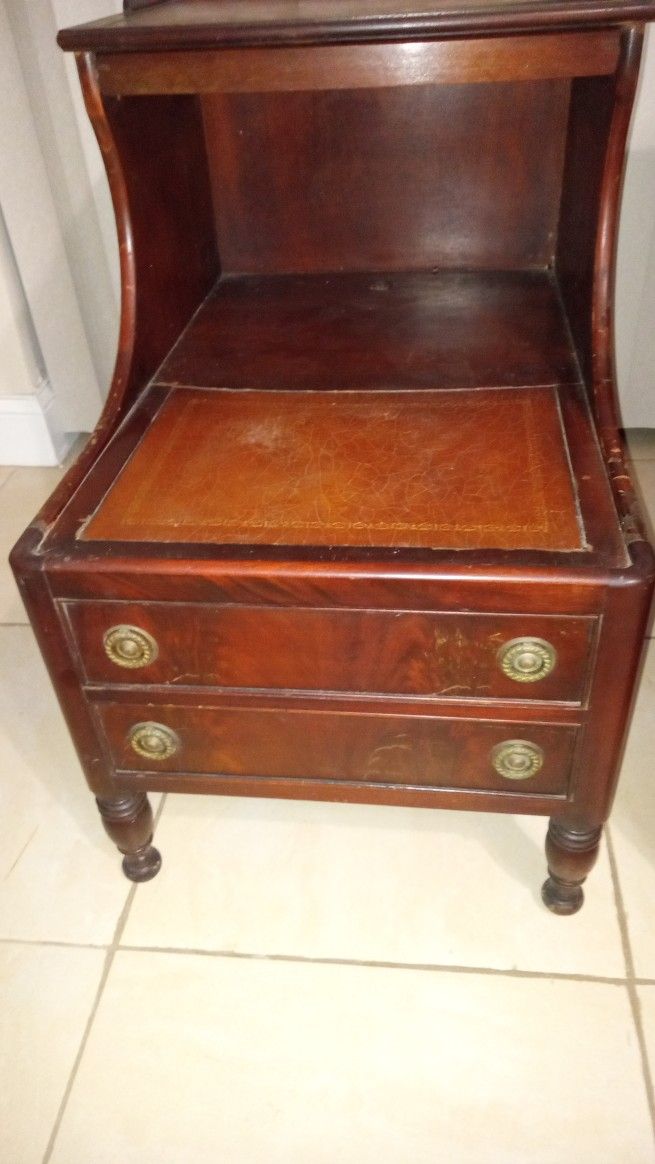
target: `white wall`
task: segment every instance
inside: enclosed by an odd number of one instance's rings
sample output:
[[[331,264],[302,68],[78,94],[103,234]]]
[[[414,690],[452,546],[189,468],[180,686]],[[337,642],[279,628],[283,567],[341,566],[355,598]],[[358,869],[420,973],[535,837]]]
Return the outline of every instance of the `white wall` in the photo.
[[[624,421],[627,427],[655,427],[655,40],[654,29],[649,29],[631,132],[623,200],[618,262],[617,293],[617,369]]]
[[[37,391],[43,378],[43,369],[38,357],[38,348],[34,335],[31,315],[23,290],[3,215],[0,210],[0,397],[21,396],[33,394]]]
[[[16,302],[30,303],[31,331],[20,326],[12,344],[25,350],[33,343],[32,362],[48,371],[45,379],[37,379],[31,399],[23,377],[3,376],[0,397],[0,463],[34,463],[35,456],[50,464],[63,455],[77,432],[91,430],[97,419],[113,368],[118,322],[118,286],[115,236],[106,183],[95,143],[81,111],[77,78],[55,42],[57,27],[55,0],[0,0],[0,206],[11,242],[10,258],[0,248],[0,268],[4,282],[13,281],[13,310],[3,312],[0,339],[7,334],[16,315]],[[58,4],[67,22],[103,15],[112,6],[105,0]],[[25,441],[30,422],[34,428],[34,440]]]

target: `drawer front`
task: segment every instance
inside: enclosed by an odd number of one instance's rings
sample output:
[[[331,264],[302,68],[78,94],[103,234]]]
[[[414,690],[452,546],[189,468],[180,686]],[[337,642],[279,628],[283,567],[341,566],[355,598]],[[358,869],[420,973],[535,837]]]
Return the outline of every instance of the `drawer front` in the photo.
[[[103,703],[97,709],[117,770],[158,771],[256,777],[293,778],[437,788],[474,789],[564,795],[568,787],[577,728],[573,726],[347,712],[249,708]]]
[[[407,695],[423,697],[553,700],[578,703],[585,697],[595,617],[478,614],[256,607],[222,607],[177,603],[142,604],[76,601],[64,605],[88,681],[106,684],[169,684],[244,689],[262,689]]]

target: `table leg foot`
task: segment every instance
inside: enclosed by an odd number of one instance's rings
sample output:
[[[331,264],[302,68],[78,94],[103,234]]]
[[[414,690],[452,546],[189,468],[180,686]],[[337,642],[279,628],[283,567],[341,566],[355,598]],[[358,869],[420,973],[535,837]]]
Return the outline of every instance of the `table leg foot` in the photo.
[[[153,829],[153,817],[151,807],[146,794],[141,792],[110,799],[98,799],[97,803],[105,830],[123,855],[122,869],[126,877],[134,882],[142,882],[152,879],[158,872],[161,866],[161,857],[157,849],[152,845]]]
[[[542,898],[549,911],[562,916],[574,914],[581,908],[584,900],[582,885],[597,858],[602,829],[598,827],[590,828],[569,825],[558,819],[550,819],[546,842],[546,851],[549,875],[542,888]]]

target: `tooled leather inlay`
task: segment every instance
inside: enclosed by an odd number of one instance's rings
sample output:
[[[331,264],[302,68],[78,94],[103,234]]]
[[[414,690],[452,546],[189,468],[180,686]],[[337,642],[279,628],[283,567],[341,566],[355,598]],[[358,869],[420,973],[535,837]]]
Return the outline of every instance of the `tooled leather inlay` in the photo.
[[[85,539],[289,545],[318,545],[577,550],[584,546],[555,389],[540,389],[414,392],[287,392],[178,390],[171,395],[81,535]]]

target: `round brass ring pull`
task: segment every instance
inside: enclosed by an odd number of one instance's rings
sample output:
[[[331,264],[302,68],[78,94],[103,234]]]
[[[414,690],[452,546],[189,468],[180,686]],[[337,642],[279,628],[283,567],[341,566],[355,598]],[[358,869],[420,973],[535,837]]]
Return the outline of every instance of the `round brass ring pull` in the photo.
[[[107,630],[103,637],[103,643],[105,651],[110,660],[117,665],[127,668],[138,668],[146,666],[155,660],[158,654],[158,646],[156,640],[147,632],[132,625],[116,625]]]
[[[556,664],[557,655],[554,647],[545,640],[538,638],[515,638],[503,644],[497,654],[499,665],[506,676],[516,682],[526,683],[535,682],[544,678],[552,672]]]
[[[177,734],[171,729],[165,725],[150,721],[135,724],[130,730],[128,737],[128,741],[133,750],[139,755],[149,760],[162,761],[176,753],[180,748],[181,742]]]
[[[499,775],[509,780],[523,780],[532,777],[538,773],[544,763],[544,752],[538,745],[524,740],[507,740],[496,745],[491,752],[491,761],[494,768]]]

